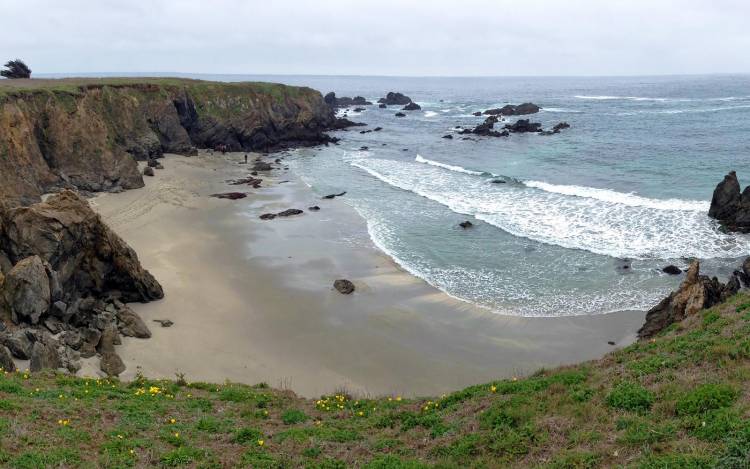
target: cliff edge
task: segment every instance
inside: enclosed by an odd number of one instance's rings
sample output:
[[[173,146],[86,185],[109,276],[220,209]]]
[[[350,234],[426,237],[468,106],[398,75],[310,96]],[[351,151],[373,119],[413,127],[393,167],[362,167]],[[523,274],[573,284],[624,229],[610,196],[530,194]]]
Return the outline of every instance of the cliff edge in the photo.
[[[265,151],[286,146],[314,145],[331,141],[324,131],[333,127],[336,121],[332,109],[325,103],[321,94],[309,88],[254,82],[224,83],[172,78],[88,79],[14,80],[0,81],[0,197],[12,203],[26,205],[39,201],[43,193],[68,188],[90,191],[114,191],[140,187],[144,184],[135,161],[160,156],[165,152],[188,154],[195,152],[196,147],[211,148],[222,145],[233,151]]]

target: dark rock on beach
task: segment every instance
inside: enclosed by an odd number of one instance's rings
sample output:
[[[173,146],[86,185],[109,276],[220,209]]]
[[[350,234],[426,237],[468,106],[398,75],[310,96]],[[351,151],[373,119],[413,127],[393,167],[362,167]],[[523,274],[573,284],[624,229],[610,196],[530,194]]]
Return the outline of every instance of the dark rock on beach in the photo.
[[[350,294],[355,291],[355,285],[350,281],[346,279],[337,279],[334,283],[334,288],[339,292],[343,294]]]
[[[166,328],[170,327],[174,324],[173,321],[172,321],[168,319],[155,319],[152,321],[159,323],[161,327]]]
[[[273,213],[266,213],[261,215],[258,217],[262,220],[270,220],[275,219],[277,215]]]
[[[412,102],[412,99],[406,96],[399,92],[388,92],[386,96],[378,100],[378,103],[382,104],[391,105],[406,105]]]
[[[298,209],[288,209],[278,213],[277,214],[278,217],[287,217],[302,214],[304,210]]]
[[[343,196],[348,192],[344,191],[342,192],[333,194],[329,194],[325,196],[321,197],[324,199],[334,199],[335,197],[339,197]]]
[[[148,166],[143,169],[143,175],[146,176],[153,177],[155,174],[153,167]]]
[[[307,210],[314,211],[319,211],[320,209],[320,207],[318,206],[312,206],[307,208],[309,209]]]
[[[421,107],[417,104],[413,102],[410,102],[410,103],[403,107],[402,110],[411,111],[417,110],[421,110]]]
[[[452,136],[454,135],[448,134],[445,135],[440,138],[447,139],[451,139],[455,138]]]
[[[397,117],[406,117],[406,114],[405,114],[401,112],[398,112],[394,115]]]
[[[473,223],[469,221],[464,221],[460,223],[459,222],[459,226],[464,229],[467,229],[473,227]]]
[[[222,193],[212,194],[211,197],[222,199],[235,200],[242,199],[248,196],[247,195],[246,193],[238,192],[228,192],[226,193]]]

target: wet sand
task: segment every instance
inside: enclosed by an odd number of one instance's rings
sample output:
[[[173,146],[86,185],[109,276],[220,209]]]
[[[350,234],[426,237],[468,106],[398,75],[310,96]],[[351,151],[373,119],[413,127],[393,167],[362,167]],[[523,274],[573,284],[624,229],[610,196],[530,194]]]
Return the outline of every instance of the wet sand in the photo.
[[[644,312],[623,312],[597,316],[554,318],[524,318],[499,315],[452,298],[399,268],[368,240],[365,221],[343,199],[323,200],[290,172],[281,170],[264,179],[262,189],[230,185],[225,181],[248,175],[248,168],[238,164],[243,155],[201,155],[195,157],[167,156],[154,178],[146,178],[146,188],[97,196],[91,203],[108,224],[136,250],[142,263],[164,285],[165,299],[151,303],[131,305],[151,327],[153,338],[145,340],[125,338],[119,351],[128,368],[121,378],[130,379],[139,370],[147,376],[172,378],[181,372],[191,381],[266,383],[312,397],[342,388],[364,395],[435,395],[503,377],[522,375],[539,369],[597,358],[614,348],[606,342],[615,341],[618,347],[631,343],[644,318]],[[304,215],[262,222],[257,216],[289,208],[305,209]],[[344,296],[331,287],[336,278],[348,278],[356,284],[355,294]],[[234,201],[211,198],[213,192],[248,191],[248,198]],[[161,328],[153,319],[171,319],[173,327]],[[319,212],[307,211],[312,204],[322,207]]]

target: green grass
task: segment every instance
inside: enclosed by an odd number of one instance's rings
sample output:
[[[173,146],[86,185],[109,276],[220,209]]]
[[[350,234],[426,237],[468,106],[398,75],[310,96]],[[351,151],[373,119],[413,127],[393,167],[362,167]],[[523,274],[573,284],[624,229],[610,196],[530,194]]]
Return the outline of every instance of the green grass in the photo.
[[[307,399],[263,385],[193,383],[141,379],[128,383],[111,380],[82,379],[53,373],[15,373],[0,376],[0,468],[108,467],[275,468],[520,468],[750,468],[750,295],[743,293],[716,307],[690,317],[653,340],[639,342],[588,363],[535,373],[527,378],[501,380],[470,387],[436,398],[402,398],[398,396],[362,399],[342,393]]]

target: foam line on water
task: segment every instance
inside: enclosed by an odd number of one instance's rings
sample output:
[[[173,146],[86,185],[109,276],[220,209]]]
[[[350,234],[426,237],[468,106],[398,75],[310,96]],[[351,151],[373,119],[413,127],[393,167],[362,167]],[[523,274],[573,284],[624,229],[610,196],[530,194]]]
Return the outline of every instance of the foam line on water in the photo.
[[[707,212],[710,206],[708,201],[687,200],[675,199],[653,199],[640,196],[630,193],[624,193],[606,189],[602,189],[583,186],[571,185],[559,185],[538,181],[531,180],[522,182],[528,187],[535,188],[548,192],[571,196],[589,198],[635,207],[646,207],[661,210],[677,210]]]
[[[451,171],[480,176],[485,175],[491,175],[491,173],[476,171],[467,169],[460,166],[452,165],[447,164],[427,159],[418,154],[415,159],[416,162],[425,164],[446,169]]]
[[[474,174],[452,171],[438,166],[373,158],[350,163],[389,185],[427,198],[443,205],[457,213],[471,215],[513,235],[552,245],[620,258],[653,259],[670,259],[686,257],[711,258],[741,257],[750,253],[750,240],[748,236],[722,233],[715,221],[709,218],[696,201],[661,201],[628,194],[602,192],[592,188],[586,188],[587,197],[565,193],[569,189],[550,191],[523,185],[487,185],[485,178],[476,178]]]

